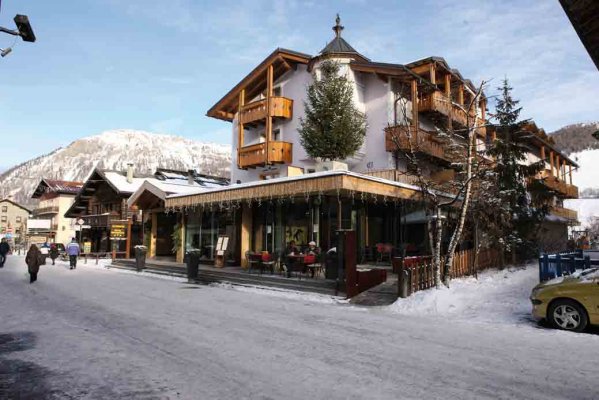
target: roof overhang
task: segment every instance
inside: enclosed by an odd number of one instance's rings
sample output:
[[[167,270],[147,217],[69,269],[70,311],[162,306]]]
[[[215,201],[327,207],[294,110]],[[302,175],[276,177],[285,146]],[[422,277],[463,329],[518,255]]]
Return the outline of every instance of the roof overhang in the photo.
[[[559,0],[572,25],[597,68],[599,69],[599,3],[595,0]]]
[[[266,89],[266,77],[268,66],[273,66],[275,81],[290,70],[296,68],[297,64],[308,64],[311,59],[310,55],[285,49],[278,48],[274,51],[222,98],[208,110],[207,116],[227,121],[232,121],[239,105],[239,96],[242,90],[245,90],[245,99],[250,100],[257,96]]]
[[[131,195],[127,202],[129,208],[136,206],[141,209],[145,210],[164,207],[164,203],[168,194],[150,182],[146,181],[138,188],[138,190]]]
[[[188,207],[205,206],[232,202],[255,201],[262,199],[269,199],[312,196],[317,195],[343,195],[365,193],[376,196],[384,197],[391,201],[395,199],[409,199],[416,200],[422,197],[419,187],[361,174],[344,171],[327,171],[327,172],[308,174],[295,177],[278,178],[273,180],[252,182],[244,184],[234,185],[220,189],[208,190],[194,194],[167,196],[165,203],[166,209],[182,209]]]

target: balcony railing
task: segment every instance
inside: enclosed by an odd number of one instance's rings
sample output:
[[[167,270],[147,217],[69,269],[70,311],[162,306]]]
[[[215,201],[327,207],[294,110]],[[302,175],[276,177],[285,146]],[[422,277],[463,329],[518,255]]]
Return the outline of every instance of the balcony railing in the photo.
[[[451,158],[445,149],[443,141],[428,132],[421,130],[416,131],[413,127],[409,127],[410,138],[408,135],[408,127],[402,126],[393,126],[385,128],[385,136],[386,150],[391,152],[398,151],[421,153],[444,161],[451,162]]]
[[[255,122],[260,120],[264,120],[268,115],[267,110],[266,99],[256,101],[246,104],[241,108],[240,119],[241,123],[246,124]],[[283,118],[288,119],[292,118],[293,100],[284,97],[272,96],[270,99],[270,116],[277,118]]]
[[[466,127],[468,124],[467,114],[462,108],[452,102],[445,94],[440,91],[435,91],[418,99],[418,112],[428,113],[427,112],[440,114],[447,118],[451,118],[453,122],[458,124],[461,127]],[[483,126],[477,129],[477,133],[481,136],[486,136],[486,128]],[[470,112],[471,119],[470,124],[473,125],[474,112]],[[478,123],[484,124],[479,118]]]
[[[574,185],[568,184],[565,182],[560,180],[551,173],[551,170],[547,169],[542,171],[538,174],[536,178],[540,180],[550,189],[558,193],[563,197],[568,198],[579,198],[578,187]]]
[[[55,206],[52,206],[48,207],[44,207],[33,210],[33,215],[36,216],[48,214],[57,214],[59,211],[59,207]]]
[[[578,214],[576,210],[560,207],[551,207],[550,212],[552,214],[559,217],[564,218],[570,221],[575,222],[578,220]]]
[[[253,168],[266,165],[268,163],[283,163],[292,164],[292,143],[276,141],[272,141],[268,143],[268,149],[266,143],[260,143],[244,147],[239,150],[239,168]]]

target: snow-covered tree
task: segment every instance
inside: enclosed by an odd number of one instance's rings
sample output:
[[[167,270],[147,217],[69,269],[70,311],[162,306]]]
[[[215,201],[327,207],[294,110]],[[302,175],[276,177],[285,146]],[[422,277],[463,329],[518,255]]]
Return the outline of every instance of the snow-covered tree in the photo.
[[[320,64],[320,80],[314,74],[314,81],[307,89],[308,101],[304,103],[305,113],[305,118],[300,119],[300,142],[310,157],[325,160],[341,160],[352,156],[359,150],[363,143],[367,126],[365,114],[359,111],[353,103],[353,88],[351,82],[344,76],[339,74],[340,66],[337,62],[326,60]]]
[[[494,211],[489,217],[489,224],[488,228],[504,251],[512,252],[512,260],[518,251],[523,257],[526,249],[534,249],[534,237],[547,212],[546,201],[548,194],[545,188],[539,183],[532,179],[544,166],[544,161],[531,164],[526,163],[528,150],[527,145],[531,133],[522,129],[527,121],[520,121],[520,115],[522,108],[518,106],[519,101],[512,97],[512,88],[506,78],[498,89],[500,93],[497,99],[494,118],[496,122],[494,126],[496,134],[496,140],[488,147],[488,154],[495,159],[495,166],[493,171],[494,183],[486,193],[489,205]]]

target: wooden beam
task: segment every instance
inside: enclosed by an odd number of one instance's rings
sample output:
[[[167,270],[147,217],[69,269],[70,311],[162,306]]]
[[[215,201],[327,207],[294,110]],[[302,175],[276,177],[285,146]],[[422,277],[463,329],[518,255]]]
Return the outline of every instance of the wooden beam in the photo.
[[[554,155],[553,151],[550,151],[550,157],[549,155],[550,163],[551,175],[554,176]]]
[[[446,97],[451,98],[451,74],[446,74],[444,77],[444,92]]]
[[[242,109],[245,103],[245,89],[241,89],[239,96],[238,117],[238,136],[237,157],[237,161],[238,167],[240,164],[240,153],[241,149],[244,145],[244,126],[241,120],[241,115]]]
[[[562,160],[562,177],[564,182],[566,182],[566,159]]]
[[[417,82],[414,78],[411,83],[411,90],[412,112],[412,124],[414,128],[415,132],[419,131],[418,130],[419,124],[418,116],[419,118],[418,105],[418,89]]]
[[[570,163],[569,168],[569,181],[570,185],[573,185],[572,174],[572,166]]]
[[[542,160],[546,160],[545,148],[544,144],[542,147],[541,145],[541,158]]]
[[[462,83],[461,82],[458,86],[457,98],[457,102],[461,105],[464,105],[464,84]]]
[[[429,71],[430,81],[434,86],[436,83],[436,68],[435,63],[431,63],[430,65],[429,63]]]
[[[556,154],[555,157],[554,161],[556,177],[557,177],[559,181],[560,178],[560,169],[561,167],[560,158],[558,154]]]
[[[273,65],[271,64],[267,69],[267,79],[266,102],[266,124],[265,128],[266,154],[266,164],[269,165],[269,157],[270,155],[268,149],[269,148],[268,144],[272,139],[272,119],[271,106],[270,108],[273,92]]]

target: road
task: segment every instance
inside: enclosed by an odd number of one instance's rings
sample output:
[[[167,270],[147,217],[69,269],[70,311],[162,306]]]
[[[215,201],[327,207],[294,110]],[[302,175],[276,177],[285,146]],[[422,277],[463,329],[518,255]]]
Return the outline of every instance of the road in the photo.
[[[262,293],[246,292],[224,287],[194,286],[174,281],[85,266],[72,271],[65,265],[42,266],[38,282],[29,285],[22,257],[11,256],[0,274],[0,398],[30,399],[423,399],[599,399],[598,335],[557,332],[525,322],[521,325],[478,323],[437,316],[409,316],[393,314],[388,308],[358,308],[320,296],[281,296],[268,291]]]

